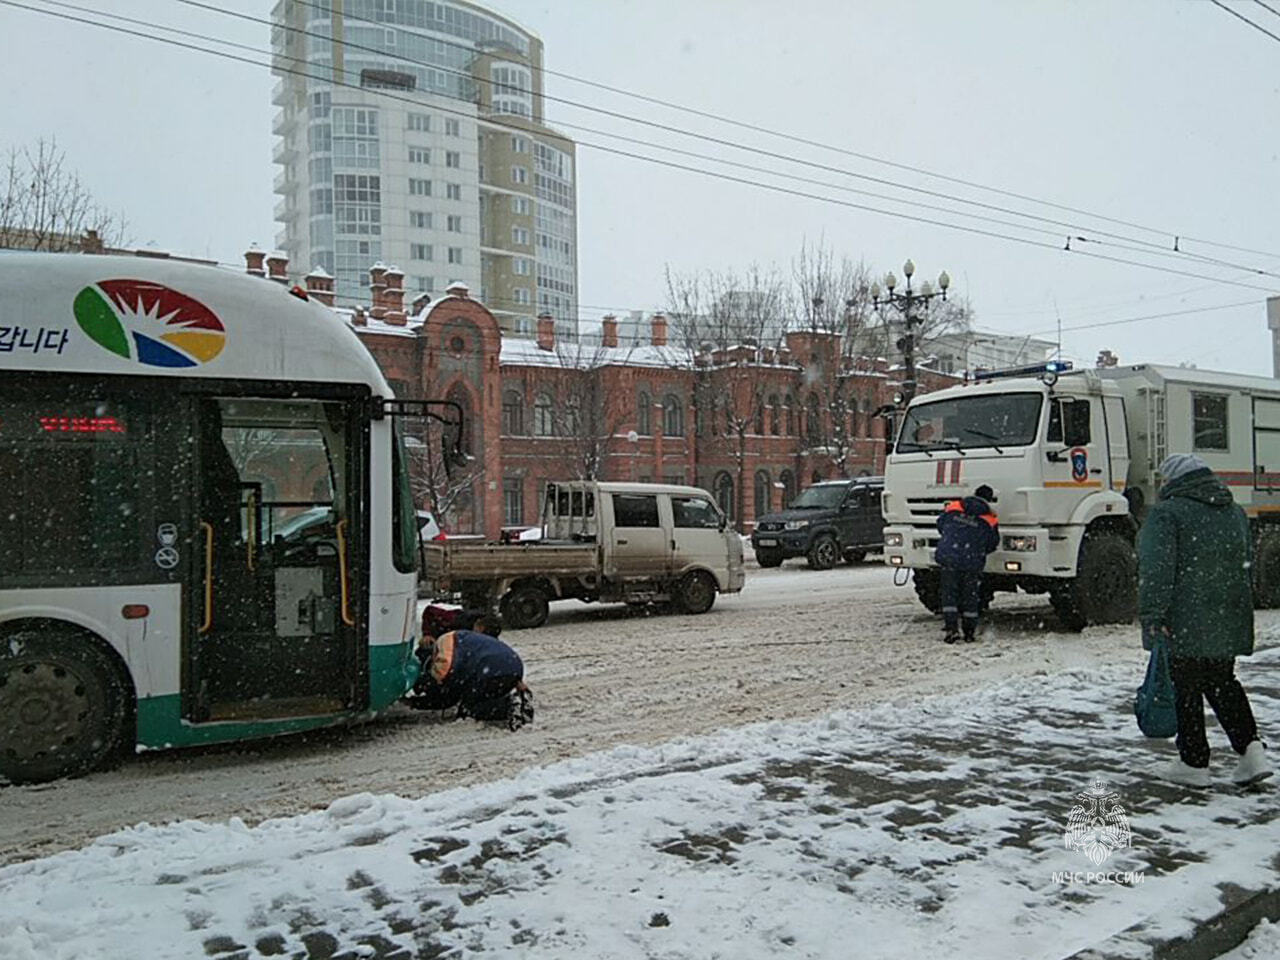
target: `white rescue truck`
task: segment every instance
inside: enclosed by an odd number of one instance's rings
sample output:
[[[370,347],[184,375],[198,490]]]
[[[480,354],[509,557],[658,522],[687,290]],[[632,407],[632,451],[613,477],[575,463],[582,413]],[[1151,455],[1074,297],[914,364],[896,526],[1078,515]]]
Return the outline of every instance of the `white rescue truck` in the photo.
[[[917,398],[907,409],[887,466],[884,497],[886,564],[912,571],[916,593],[927,608],[937,611],[939,578],[933,555],[938,541],[937,518],[947,502],[986,484],[994,489],[1001,533],[1000,547],[988,557],[986,590],[1046,593],[1060,619],[1071,628],[1132,620],[1136,606],[1136,533],[1161,484],[1157,467],[1169,453],[1195,452],[1227,483],[1250,517],[1255,537],[1254,592],[1257,606],[1280,606],[1280,380],[1152,365],[1073,371],[1062,362],[976,376],[972,381]]]

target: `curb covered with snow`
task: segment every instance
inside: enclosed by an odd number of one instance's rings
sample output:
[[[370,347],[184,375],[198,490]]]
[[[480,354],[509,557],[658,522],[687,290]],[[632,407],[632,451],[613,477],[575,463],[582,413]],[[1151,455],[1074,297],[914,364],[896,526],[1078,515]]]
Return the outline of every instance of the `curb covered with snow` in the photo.
[[[1139,738],[1127,710],[1133,678],[1118,668],[999,684],[979,693],[887,705],[803,723],[768,723],[645,749],[625,747],[528,771],[513,779],[411,799],[363,794],[338,800],[324,811],[260,824],[188,822],[120,831],[79,850],[0,869],[0,939],[13,959],[280,954],[401,957],[461,955],[479,949],[538,957],[840,956],[856,941],[866,957],[1059,958],[1125,930],[1141,927],[1146,941],[1186,934],[1219,908],[1218,883],[1260,888],[1273,880],[1279,804],[1275,791],[1220,789],[1192,796],[1150,780],[1141,771],[1172,747]],[[1100,868],[1063,842],[1070,812],[1097,778],[1110,782],[1132,824],[1133,846],[1116,849]],[[1280,692],[1245,673],[1263,728],[1280,726]],[[1097,871],[1138,883],[1088,883],[1070,878]],[[1257,656],[1258,676],[1280,663],[1275,651]]]

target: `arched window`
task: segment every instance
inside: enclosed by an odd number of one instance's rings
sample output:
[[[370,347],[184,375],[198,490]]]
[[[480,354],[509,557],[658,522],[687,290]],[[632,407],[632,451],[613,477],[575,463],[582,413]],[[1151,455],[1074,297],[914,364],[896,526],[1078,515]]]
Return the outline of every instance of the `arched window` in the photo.
[[[772,510],[772,487],[768,471],[761,470],[756,472],[754,480],[754,516],[758,518]]]
[[[503,392],[502,409],[502,431],[504,435],[513,436],[524,435],[523,411],[524,413],[523,398],[519,391],[513,390],[508,390]]]
[[[777,394],[773,394],[769,396],[768,403],[770,414],[770,433],[774,436],[778,436],[780,431],[780,402]]]
[[[785,435],[792,436],[796,435],[795,422],[795,405],[794,398],[791,394],[787,394],[785,400]]]
[[[717,503],[726,517],[733,519],[735,515],[734,483],[730,473],[722,472],[716,475],[713,485],[713,493]]]
[[[673,394],[668,394],[664,397],[663,406],[663,431],[666,436],[677,437],[684,437],[684,425],[683,406],[679,398]]]
[[[811,483],[816,484],[823,482],[824,478],[822,473],[818,470],[814,470],[811,477]]]
[[[779,475],[779,481],[783,488],[782,492],[783,504],[784,508],[790,504],[797,494],[794,474],[789,470],[782,470]]]
[[[806,403],[806,433],[810,442],[817,443],[821,438],[821,423],[818,397],[816,393],[809,393]]]
[[[562,434],[566,436],[575,437],[580,435],[582,423],[580,398],[570,397],[566,402],[564,410],[563,422],[564,428]]]
[[[850,394],[847,400],[845,408],[848,416],[848,426],[846,436],[851,439],[859,436],[859,400],[855,395]]]
[[[643,390],[638,394],[637,403],[636,430],[639,435],[647,436],[651,434],[651,409],[652,403],[648,391]]]
[[[534,431],[537,436],[551,436],[555,435],[554,412],[554,407],[551,397],[545,393],[539,393],[535,399],[534,414]]]
[[[873,401],[872,397],[869,395],[863,398],[864,424],[865,436],[869,438],[875,437],[875,422]]]
[[[754,406],[753,427],[753,433],[762,437],[765,433],[765,404],[764,399],[761,395],[756,395],[751,399]]]

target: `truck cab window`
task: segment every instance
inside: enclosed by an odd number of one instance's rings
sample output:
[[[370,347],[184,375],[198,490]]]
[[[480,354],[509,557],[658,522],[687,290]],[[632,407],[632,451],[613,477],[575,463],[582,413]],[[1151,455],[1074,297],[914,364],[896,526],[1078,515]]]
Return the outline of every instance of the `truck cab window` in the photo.
[[[1069,401],[1058,399],[1051,404],[1047,438],[1047,442],[1064,444],[1070,447],[1088,445],[1091,441],[1091,401],[1078,399]]]
[[[657,499],[656,495],[613,494],[614,522],[616,528],[656,528],[660,526]]]
[[[672,496],[671,500],[674,526],[678,528],[692,528],[719,529],[721,524],[721,516],[714,504],[704,498]]]

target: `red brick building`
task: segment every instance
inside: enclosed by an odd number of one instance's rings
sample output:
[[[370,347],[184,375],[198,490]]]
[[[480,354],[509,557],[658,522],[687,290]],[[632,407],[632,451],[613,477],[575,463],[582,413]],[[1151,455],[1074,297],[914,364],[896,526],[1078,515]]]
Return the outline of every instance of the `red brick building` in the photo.
[[[599,337],[557,344],[551,317],[540,318],[536,340],[504,338],[493,315],[459,283],[435,300],[420,299],[405,309],[402,273],[378,264],[371,271],[371,306],[338,310],[377,360],[398,396],[447,398],[461,404],[468,423],[463,441],[473,465],[453,478],[448,508],[441,509],[447,529],[496,537],[502,527],[537,525],[543,486],[548,481],[582,477],[691,484],[708,489],[741,529],[749,532],[756,516],[779,508],[800,489],[815,480],[879,474],[883,468],[888,420],[880,411],[893,404],[899,381],[885,360],[852,356],[836,334],[790,331],[775,348],[751,344],[690,350],[668,343],[668,319],[653,315],[649,344],[619,347],[616,320],[606,317]],[[305,279],[314,298],[332,305],[332,280],[319,271]],[[955,378],[923,370],[918,377],[922,392],[955,382]],[[286,265],[267,260],[268,271],[278,276]],[[250,261],[250,272],[262,272],[262,260]]]

